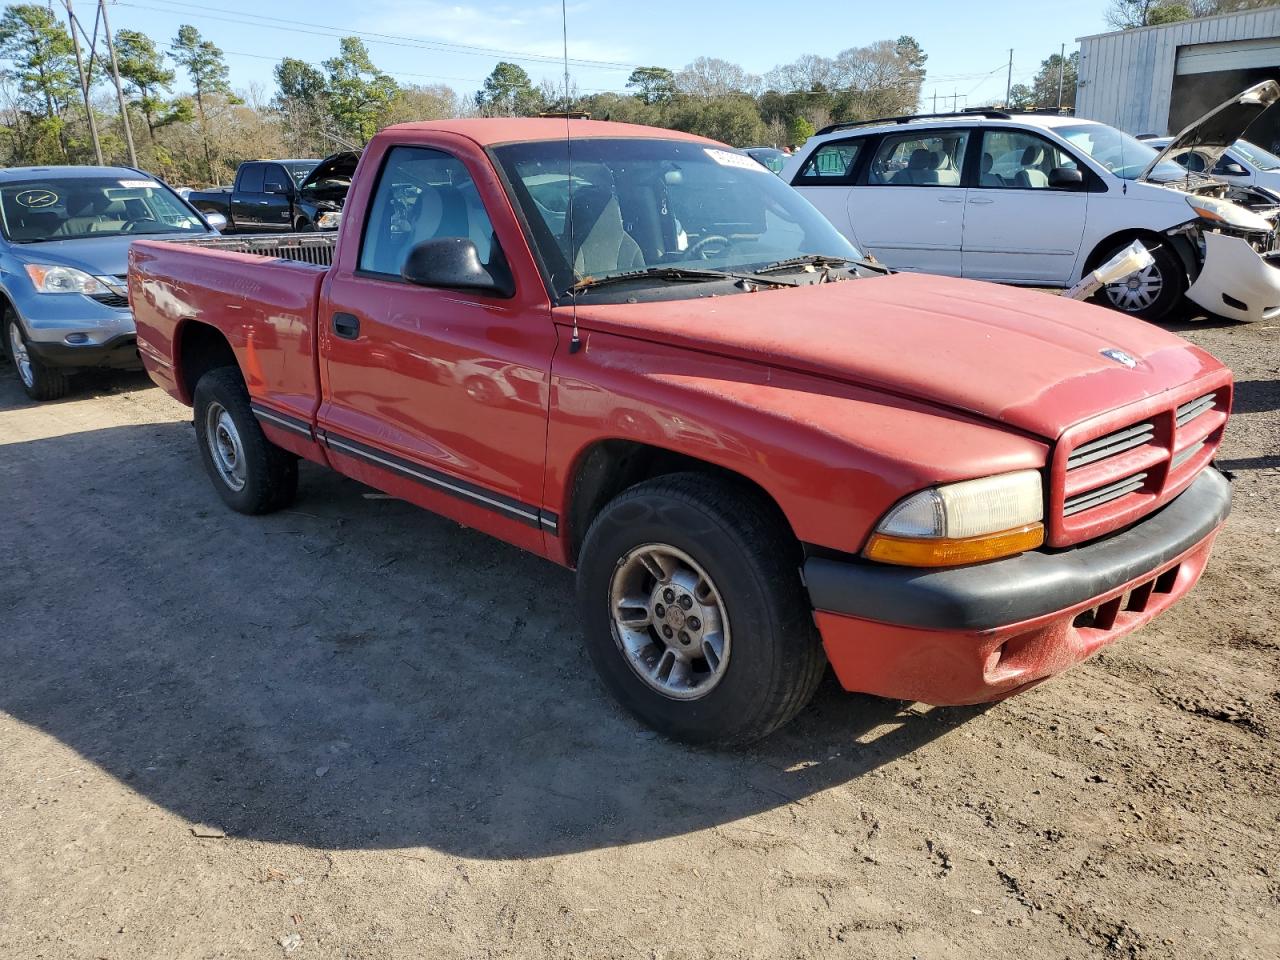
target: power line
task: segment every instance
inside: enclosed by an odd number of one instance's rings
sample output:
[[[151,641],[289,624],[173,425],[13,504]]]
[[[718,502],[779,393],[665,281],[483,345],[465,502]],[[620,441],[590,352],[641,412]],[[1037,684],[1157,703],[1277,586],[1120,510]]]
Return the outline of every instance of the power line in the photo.
[[[528,62],[559,64],[563,61],[559,57],[495,48],[489,48],[445,41],[417,40],[369,31],[365,31],[302,20],[292,20],[214,7],[193,5],[174,0],[151,0],[166,5],[159,7],[122,0],[116,0],[118,5],[178,16],[185,15],[185,10],[193,10],[205,19],[297,33],[328,37],[358,36],[385,45],[450,52],[459,55],[501,57]],[[576,66],[595,69],[631,70],[641,65],[583,58],[571,58],[570,62]]]

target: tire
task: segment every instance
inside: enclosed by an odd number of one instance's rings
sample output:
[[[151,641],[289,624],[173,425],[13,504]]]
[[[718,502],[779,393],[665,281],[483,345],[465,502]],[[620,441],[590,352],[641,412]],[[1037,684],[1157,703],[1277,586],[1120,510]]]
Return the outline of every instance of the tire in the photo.
[[[1149,283],[1153,278],[1159,285],[1159,290],[1153,298],[1141,289],[1130,288],[1125,284],[1115,284],[1098,291],[1093,297],[1093,302],[1151,322],[1161,321],[1181,302],[1188,286],[1186,270],[1180,258],[1167,241],[1158,244],[1144,239],[1142,244],[1153,254],[1154,264],[1132,279]],[[1130,241],[1118,245],[1096,260],[1088,269],[1093,270],[1130,245]]]
[[[792,718],[810,701],[827,664],[799,574],[800,548],[773,505],[753,490],[687,472],[637,484],[606,505],[590,526],[578,560],[578,604],[588,652],[607,689],[637,718],[666,737],[694,744],[740,746],[765,737]],[[659,630],[680,627],[666,646]],[[669,579],[660,580],[647,561],[653,560]],[[632,596],[649,599],[639,604],[624,602]],[[613,613],[626,608],[625,621]],[[680,655],[692,659],[675,666]]]
[[[295,225],[295,232],[316,232],[316,227],[312,222],[304,218],[300,218]]]
[[[250,399],[239,370],[234,367],[220,367],[205,373],[197,383],[194,393],[195,429],[202,460],[215,488],[226,504],[237,512],[253,515],[273,512],[291,504],[296,496],[298,477],[298,461],[296,456],[274,445],[267,439],[250,407]]]
[[[31,399],[42,402],[60,399],[68,393],[70,386],[70,378],[66,372],[43,362],[30,351],[29,343],[16,316],[9,310],[4,315],[4,335],[5,351],[13,364],[21,385]]]

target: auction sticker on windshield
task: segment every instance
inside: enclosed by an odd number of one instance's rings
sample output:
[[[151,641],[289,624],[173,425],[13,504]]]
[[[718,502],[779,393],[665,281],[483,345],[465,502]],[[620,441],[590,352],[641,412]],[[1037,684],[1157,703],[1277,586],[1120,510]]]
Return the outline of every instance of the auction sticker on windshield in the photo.
[[[704,152],[714,161],[722,166],[731,167],[768,173],[768,170],[750,157],[712,148],[704,148]]]
[[[135,189],[142,188],[156,188],[160,186],[157,182],[150,180],[145,180],[133,179],[131,180],[119,180],[120,187]]]

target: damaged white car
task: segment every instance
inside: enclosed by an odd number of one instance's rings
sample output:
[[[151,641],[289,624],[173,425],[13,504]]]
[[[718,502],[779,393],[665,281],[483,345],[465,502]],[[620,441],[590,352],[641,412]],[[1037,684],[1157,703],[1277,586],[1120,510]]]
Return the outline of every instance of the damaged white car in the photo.
[[[1190,148],[1204,155],[1226,150],[1263,111],[1280,99],[1280,84],[1267,80],[1209,112],[1160,151],[1108,125],[1067,116],[990,111],[898,118],[828,127],[809,140],[781,172],[852,241],[896,269],[1040,286],[1069,287],[1137,240],[1150,251],[1154,262],[1136,274],[1102,289],[1098,301],[1152,321],[1164,317],[1185,297],[1210,312],[1247,322],[1280,316],[1280,253],[1276,253],[1280,196],[1259,187],[1235,185],[1189,171],[1172,159]]]

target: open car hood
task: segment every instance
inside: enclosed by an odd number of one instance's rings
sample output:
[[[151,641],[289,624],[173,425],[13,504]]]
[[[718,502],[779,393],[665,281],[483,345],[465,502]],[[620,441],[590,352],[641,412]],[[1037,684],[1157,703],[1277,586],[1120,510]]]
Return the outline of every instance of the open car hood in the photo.
[[[1280,98],[1280,84],[1272,80],[1268,80],[1247,89],[1216,107],[1184,129],[1153,159],[1139,179],[1147,179],[1155,167],[1164,160],[1176,161],[1184,153],[1194,150],[1206,158],[1205,171],[1212,170],[1228,147],[1243,136],[1248,127]]]
[[[328,156],[317,165],[298,187],[301,190],[325,180],[344,178],[349,180],[353,176],[361,154],[356,151],[344,151]]]

